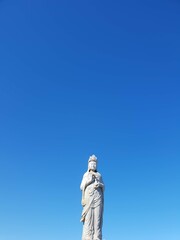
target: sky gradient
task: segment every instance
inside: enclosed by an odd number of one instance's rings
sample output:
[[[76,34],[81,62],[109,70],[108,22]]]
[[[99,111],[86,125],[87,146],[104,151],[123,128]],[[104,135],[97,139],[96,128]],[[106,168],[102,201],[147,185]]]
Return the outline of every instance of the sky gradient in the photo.
[[[150,1],[86,0],[82,1],[62,0],[0,0],[0,240],[81,240],[82,225],[79,221],[81,213],[81,192],[79,187],[83,175],[86,170],[89,156],[94,153],[98,158],[98,169],[101,173],[106,186],[103,234],[103,240],[180,240],[180,107],[180,4],[178,0],[166,1],[154,0]]]

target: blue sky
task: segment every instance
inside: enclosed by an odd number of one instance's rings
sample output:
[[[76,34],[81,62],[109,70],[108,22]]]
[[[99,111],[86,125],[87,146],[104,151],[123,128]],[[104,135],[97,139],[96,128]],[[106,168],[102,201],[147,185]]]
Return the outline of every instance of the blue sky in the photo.
[[[81,193],[79,187],[83,173],[86,171],[89,156],[94,153],[99,159],[98,169],[102,174],[106,185],[104,221],[103,231],[105,240],[180,240],[180,191],[180,153],[179,149],[180,141],[180,30],[180,4],[177,0],[169,1],[141,1],[93,0],[79,1],[65,0],[61,1],[53,0],[0,0],[0,7],[0,240],[80,240],[82,227],[80,222],[81,208]]]

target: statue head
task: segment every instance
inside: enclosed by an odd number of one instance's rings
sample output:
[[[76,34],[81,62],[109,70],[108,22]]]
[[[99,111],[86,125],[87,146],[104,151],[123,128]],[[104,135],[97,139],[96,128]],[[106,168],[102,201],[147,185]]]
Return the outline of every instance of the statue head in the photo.
[[[91,171],[89,170],[96,171],[97,167],[97,158],[93,153],[93,155],[89,157],[88,164],[88,170]]]

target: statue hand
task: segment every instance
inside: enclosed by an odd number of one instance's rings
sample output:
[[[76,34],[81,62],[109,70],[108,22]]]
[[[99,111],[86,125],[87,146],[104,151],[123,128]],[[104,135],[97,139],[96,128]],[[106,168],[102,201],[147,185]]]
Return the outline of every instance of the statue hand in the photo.
[[[96,173],[94,171],[90,170],[90,174],[93,176],[96,176]]]
[[[91,172],[88,177],[88,185],[93,182],[94,182],[95,178],[93,174]]]
[[[100,183],[96,182],[98,183],[95,183],[94,188],[96,189],[100,187]]]

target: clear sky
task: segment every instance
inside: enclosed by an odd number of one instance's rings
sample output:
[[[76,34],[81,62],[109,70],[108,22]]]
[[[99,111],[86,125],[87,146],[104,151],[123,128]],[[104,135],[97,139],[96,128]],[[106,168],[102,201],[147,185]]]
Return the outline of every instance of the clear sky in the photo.
[[[104,223],[103,231],[105,240],[180,240],[180,2],[176,0],[127,1],[115,0],[77,0],[0,0],[0,240],[81,240],[82,225],[79,221],[81,213],[81,192],[79,187],[83,174],[86,170],[89,156],[94,153],[98,158],[98,169],[102,174],[106,185]]]

